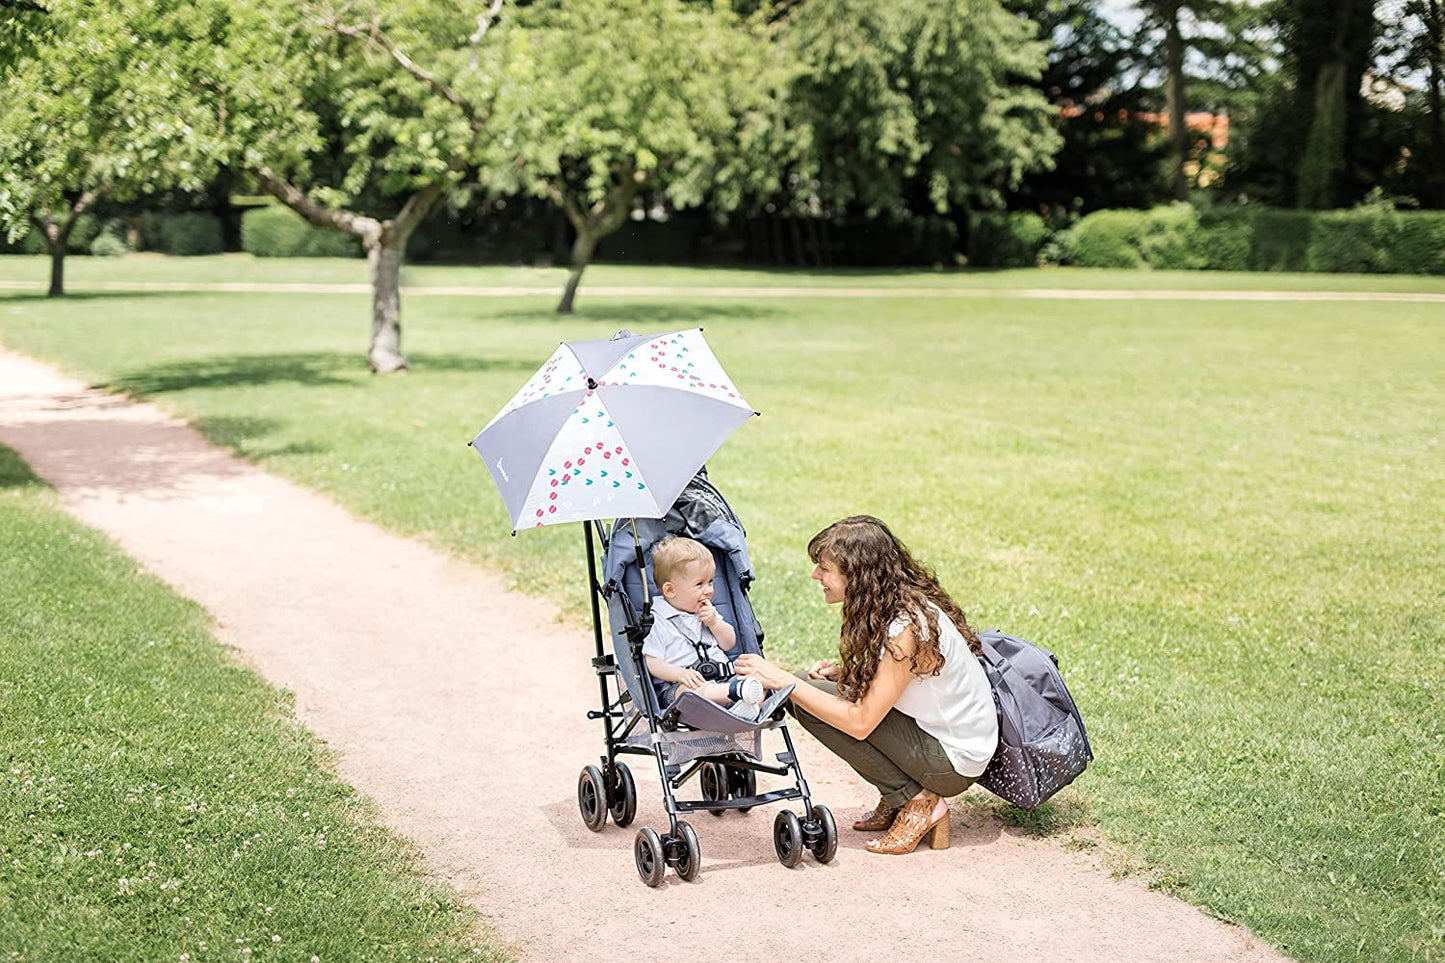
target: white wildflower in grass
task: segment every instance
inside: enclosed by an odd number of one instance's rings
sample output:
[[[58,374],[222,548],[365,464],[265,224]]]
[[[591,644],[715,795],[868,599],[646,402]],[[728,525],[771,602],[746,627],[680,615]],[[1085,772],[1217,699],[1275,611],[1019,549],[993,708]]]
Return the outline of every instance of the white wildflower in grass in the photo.
[[[279,943],[283,940],[279,934],[273,934],[270,940],[274,943]]]

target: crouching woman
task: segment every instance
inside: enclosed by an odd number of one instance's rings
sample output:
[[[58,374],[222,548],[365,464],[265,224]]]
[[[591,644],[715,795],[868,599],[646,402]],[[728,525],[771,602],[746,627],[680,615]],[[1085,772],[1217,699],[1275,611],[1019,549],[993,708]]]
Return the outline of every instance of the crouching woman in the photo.
[[[985,770],[998,744],[997,715],[988,680],[976,656],[980,645],[961,608],[883,523],[872,516],[853,516],[834,523],[811,540],[807,549],[826,603],[843,605],[838,661],[822,660],[798,675],[809,683],[793,690],[789,708],[800,724],[880,791],[879,803],[852,825],[855,830],[884,833],[866,843],[868,852],[887,854],[911,853],[926,835],[935,849],[948,848],[950,820],[947,798],[963,793]],[[742,655],[736,663],[738,674],[758,678],[767,688],[781,688],[793,681],[789,674],[758,655]]]

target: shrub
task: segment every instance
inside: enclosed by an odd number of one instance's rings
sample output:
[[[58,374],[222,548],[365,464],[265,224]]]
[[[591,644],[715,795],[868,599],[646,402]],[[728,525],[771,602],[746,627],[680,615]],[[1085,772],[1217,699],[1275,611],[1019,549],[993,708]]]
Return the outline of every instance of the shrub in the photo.
[[[1212,213],[1201,217],[1199,228],[1192,241],[1196,257],[1195,267],[1208,270],[1241,271],[1250,269],[1252,222],[1250,215],[1244,212],[1232,212],[1228,214]]]
[[[189,211],[177,213],[151,213],[146,215],[143,230],[145,245],[149,249],[179,256],[194,256],[216,254],[223,250],[221,221],[216,216],[200,212]]]
[[[1144,263],[1156,269],[1173,270],[1197,269],[1203,266],[1203,259],[1196,246],[1199,223],[1199,213],[1189,204],[1182,202],[1150,209],[1145,215],[1144,224],[1145,228],[1141,243],[1141,255]]]
[[[1436,274],[1445,274],[1445,211],[1401,213],[1398,218],[1398,233],[1392,246],[1393,270],[1403,273]]]
[[[129,245],[122,238],[110,233],[102,233],[91,243],[90,252],[93,256],[104,257],[111,257],[122,256],[131,252]]]
[[[1264,209],[1255,212],[1251,220],[1251,248],[1249,265],[1252,270],[1269,271],[1303,271],[1307,269],[1307,255],[1313,215],[1308,212]]]
[[[258,257],[358,257],[361,252],[360,240],[356,237],[337,231],[312,225],[289,208],[275,205],[249,211],[242,217],[242,249]]]
[[[1088,267],[1137,268],[1144,266],[1142,244],[1145,231],[1145,212],[1134,210],[1103,210],[1086,215],[1072,230],[1070,259],[1074,265]]]
[[[975,218],[970,229],[968,249],[968,260],[971,265],[985,267],[1031,267],[1036,265],[1048,236],[1048,231],[1042,217],[1030,212],[982,214]]]

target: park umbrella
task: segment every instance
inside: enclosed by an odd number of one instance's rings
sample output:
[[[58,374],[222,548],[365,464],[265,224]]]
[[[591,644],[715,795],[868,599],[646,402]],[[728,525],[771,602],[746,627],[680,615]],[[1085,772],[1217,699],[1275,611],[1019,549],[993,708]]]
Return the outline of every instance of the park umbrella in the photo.
[[[486,464],[503,499],[514,531],[558,523],[618,518],[661,518],[725,437],[756,413],[743,399],[706,342],[700,328],[638,337],[621,331],[613,339],[562,343],[547,361],[470,443]]]

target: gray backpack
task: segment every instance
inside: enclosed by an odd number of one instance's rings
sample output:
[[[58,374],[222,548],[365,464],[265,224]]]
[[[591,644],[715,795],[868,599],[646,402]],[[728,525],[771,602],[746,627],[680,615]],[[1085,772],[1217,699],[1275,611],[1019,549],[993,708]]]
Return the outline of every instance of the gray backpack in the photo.
[[[999,719],[999,741],[996,753],[977,783],[1005,800],[1028,810],[1038,806],[1080,775],[1094,758],[1081,717],[1060,675],[1054,654],[1040,647],[994,630],[978,634],[984,651],[980,659],[993,691]]]

